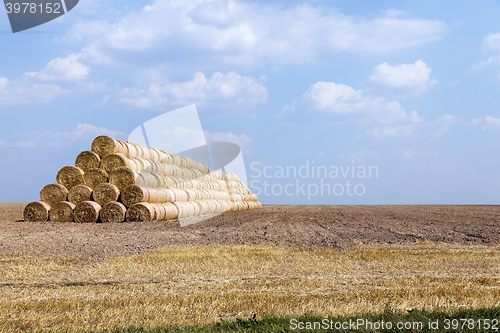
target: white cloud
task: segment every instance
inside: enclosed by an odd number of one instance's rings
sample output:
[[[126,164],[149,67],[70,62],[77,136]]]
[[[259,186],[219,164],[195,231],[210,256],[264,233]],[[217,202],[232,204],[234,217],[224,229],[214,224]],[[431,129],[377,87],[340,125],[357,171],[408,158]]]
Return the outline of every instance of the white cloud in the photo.
[[[214,73],[210,78],[206,78],[203,73],[197,72],[194,76],[193,80],[185,82],[167,82],[151,83],[147,89],[125,88],[117,92],[116,95],[120,103],[127,104],[132,106],[145,108],[163,105],[186,105],[195,103],[201,105],[209,103],[220,106],[233,106],[235,105],[246,108],[250,108],[260,103],[265,103],[269,95],[266,88],[252,77],[242,76],[234,72],[230,72],[225,75],[219,72]]]
[[[73,140],[83,139],[91,137],[96,137],[100,135],[108,135],[112,137],[119,137],[125,134],[121,132],[101,127],[97,127],[93,125],[84,123],[78,123],[75,129],[68,133],[66,132],[57,132],[61,135],[66,136]]]
[[[89,67],[79,62],[78,60],[82,54],[71,54],[64,58],[57,58],[50,61],[47,64],[40,72],[28,72],[24,75],[43,81],[79,81],[85,79],[89,73],[90,69]]]
[[[448,132],[451,125],[458,124],[460,119],[452,115],[440,115],[437,119],[432,121],[401,125],[383,126],[377,126],[367,129],[364,133],[364,135],[371,136],[378,139],[389,137],[410,137],[414,136],[429,137],[439,137]]]
[[[95,39],[100,37],[112,29],[112,25],[108,22],[103,20],[95,20],[93,21],[80,21],[75,23],[66,33],[62,38],[56,38],[54,42],[59,42],[71,44],[86,42],[90,42]]]
[[[471,120],[471,124],[483,130],[500,130],[500,119],[495,117],[490,116],[486,116],[484,117],[476,118]]]
[[[455,125],[461,123],[461,119],[453,115],[449,114],[445,114],[440,116],[435,120],[420,124],[423,128],[435,136],[440,136],[448,132],[451,125]]]
[[[392,126],[372,127],[365,131],[365,135],[371,136],[378,139],[385,137],[392,137],[409,136],[413,134],[415,125],[395,125],[397,126]]]
[[[353,116],[359,122],[364,124],[374,122],[381,124],[386,124],[406,122],[419,122],[423,120],[415,111],[408,115],[398,102],[385,99],[381,97],[373,98],[365,96],[361,90],[355,90],[349,86],[332,82],[317,82],[306,91],[303,96],[306,103],[310,103],[315,110],[322,110],[338,114],[345,114]]]
[[[65,131],[52,132],[48,131],[24,131],[13,134],[14,138],[12,140],[0,139],[0,146],[12,148],[23,148],[46,147],[52,147],[69,146],[72,141],[90,140],[99,135],[108,135],[117,138],[123,137],[124,133],[84,123],[78,123],[76,127],[69,132]],[[15,139],[22,136],[23,140],[17,140]]]
[[[430,86],[437,84],[437,80],[431,80],[430,75],[432,70],[421,60],[417,60],[412,64],[403,64],[394,66],[390,66],[387,62],[385,62],[377,66],[373,69],[374,74],[369,77],[371,81],[377,84],[397,88],[410,88],[415,89],[416,92],[421,92]]]
[[[186,149],[180,149],[178,143],[181,142],[183,147],[189,147],[188,149],[192,148],[206,145],[205,138],[201,130],[192,129],[181,126],[176,126],[172,128],[164,131],[159,135],[158,141],[164,143],[164,148],[168,151],[175,153]]]
[[[500,33],[494,34],[490,34],[485,37],[484,38],[483,45],[483,49],[487,50],[490,49],[494,50],[499,49],[500,49]],[[478,70],[486,68],[495,63],[500,65],[500,55],[497,56],[488,58],[487,60],[481,61],[473,65],[470,69],[473,70]],[[498,77],[500,78],[500,70],[498,73]]]
[[[317,82],[304,93],[303,100],[313,110],[322,110],[340,116],[344,119],[357,121],[360,126],[371,126],[357,136],[369,136],[374,138],[419,137],[438,137],[446,133],[452,125],[460,123],[460,119],[452,115],[442,115],[431,121],[425,121],[425,117],[420,117],[417,111],[406,112],[397,101],[390,100],[380,97],[367,97],[362,90],[356,90],[349,86],[330,82]],[[287,105],[280,113],[280,117],[285,117],[291,107]],[[297,102],[290,103],[295,108]]]
[[[450,128],[450,126],[458,124],[462,121],[458,118],[450,114],[440,115],[437,119],[426,122],[422,121],[412,124],[388,126],[377,126],[367,129],[364,134],[378,139],[386,137],[410,137],[417,136],[429,138],[430,137],[439,137],[448,132]]]
[[[71,54],[64,58],[57,58],[49,61],[43,69],[37,72],[27,72],[19,78],[14,80],[10,80],[4,77],[0,77],[0,105],[22,105],[46,103],[70,92],[70,90],[62,88],[60,85],[53,83],[47,83],[51,81],[72,82],[80,84],[83,90],[96,90],[103,87],[103,83],[97,84],[90,82],[83,81],[88,75],[91,68],[79,62],[80,54]]]
[[[206,130],[204,132],[206,137],[209,142],[231,142],[237,144],[245,154],[250,154],[254,152],[250,149],[251,143],[251,139],[244,134],[236,135],[229,132],[226,133],[222,132],[211,133]]]
[[[491,57],[488,59],[484,61],[481,61],[476,64],[475,64],[469,69],[474,70],[478,70],[483,69],[489,66],[490,64],[495,63],[500,63],[500,55],[496,57]]]
[[[500,33],[492,34],[491,32],[488,36],[484,37],[483,46],[486,49],[500,49]]]
[[[203,69],[214,68],[253,68],[270,63],[277,64],[298,63],[314,61],[322,54],[336,52],[384,52],[412,47],[436,41],[444,37],[449,28],[443,21],[405,18],[402,12],[391,11],[378,16],[366,18],[345,15],[336,10],[305,4],[286,8],[269,5],[261,5],[229,0],[199,0],[173,1],[157,0],[151,5],[145,6],[141,11],[128,14],[112,25],[101,21],[91,23],[89,32],[86,25],[79,22],[73,26],[62,40],[85,40],[89,36],[99,36],[84,47],[83,58],[87,61],[104,64],[133,63],[139,58],[154,59],[159,55],[167,62],[196,66]],[[133,52],[137,57],[125,59],[123,51]]]
[[[55,84],[39,83],[29,77],[24,76],[16,80],[12,81],[4,77],[0,77],[0,105],[22,105],[46,103],[60,96],[68,93],[69,91]]]

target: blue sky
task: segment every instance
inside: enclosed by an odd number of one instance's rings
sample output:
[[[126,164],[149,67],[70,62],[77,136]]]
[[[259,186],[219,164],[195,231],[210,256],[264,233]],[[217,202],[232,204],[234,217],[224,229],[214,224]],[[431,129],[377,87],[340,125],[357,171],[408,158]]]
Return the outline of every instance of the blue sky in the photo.
[[[309,1],[222,1],[217,0],[123,1],[83,0],[70,12],[50,23],[12,35],[6,13],[0,13],[0,108],[4,120],[0,123],[0,202],[35,201],[41,187],[54,181],[58,169],[73,162],[80,151],[89,149],[92,139],[99,134],[108,134],[124,140],[135,127],[158,115],[195,103],[208,140],[237,142],[243,150],[250,187],[264,204],[497,204],[500,200],[500,160],[498,152],[500,129],[500,1]],[[329,174],[311,177],[312,166],[325,166]],[[309,178],[291,174],[293,169],[306,171],[309,164]],[[362,171],[370,168],[374,171],[370,177]],[[288,167],[289,175],[279,173]]]

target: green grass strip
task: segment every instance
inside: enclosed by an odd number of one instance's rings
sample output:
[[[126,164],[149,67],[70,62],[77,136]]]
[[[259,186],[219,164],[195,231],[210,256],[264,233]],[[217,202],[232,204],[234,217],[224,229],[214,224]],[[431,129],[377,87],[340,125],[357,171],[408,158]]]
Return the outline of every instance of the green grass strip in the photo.
[[[353,332],[361,333],[368,332],[430,332],[434,333],[443,332],[500,332],[500,306],[495,308],[473,309],[461,309],[454,311],[429,312],[425,310],[412,310],[401,313],[388,309],[382,314],[369,314],[350,317],[323,317],[307,314],[297,317],[267,316],[257,320],[255,316],[249,319],[223,320],[207,326],[192,326],[186,327],[172,326],[147,329],[136,327],[118,329],[102,332],[111,333],[184,333],[241,332]]]

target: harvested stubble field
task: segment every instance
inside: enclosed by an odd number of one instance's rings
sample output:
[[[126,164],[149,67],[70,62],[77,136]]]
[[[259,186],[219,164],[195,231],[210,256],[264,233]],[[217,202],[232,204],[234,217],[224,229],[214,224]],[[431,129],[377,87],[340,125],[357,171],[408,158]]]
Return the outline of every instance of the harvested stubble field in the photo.
[[[183,228],[174,222],[126,223],[117,224],[29,223],[20,221],[24,204],[1,204],[0,212],[0,331],[71,330],[102,330],[116,327],[207,324],[223,318],[247,318],[255,314],[300,315],[307,312],[323,316],[380,312],[389,307],[397,310],[500,306],[500,294],[500,210],[499,206],[265,206],[260,210],[226,214]]]

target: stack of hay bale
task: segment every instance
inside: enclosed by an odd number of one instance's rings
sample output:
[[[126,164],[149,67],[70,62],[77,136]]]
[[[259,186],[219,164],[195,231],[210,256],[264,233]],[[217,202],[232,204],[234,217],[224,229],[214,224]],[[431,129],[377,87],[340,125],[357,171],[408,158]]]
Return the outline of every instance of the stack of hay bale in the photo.
[[[115,139],[108,136],[99,136],[93,140],[91,150],[80,153],[76,159],[74,166],[66,166],[60,169],[56,177],[56,183],[44,186],[40,192],[40,201],[31,202],[24,208],[24,220],[32,222],[43,222],[48,220],[56,222],[121,222],[164,221],[227,212],[257,209],[262,207],[257,198],[238,178],[235,174],[212,170],[204,164],[185,157],[172,154],[157,149]]]

